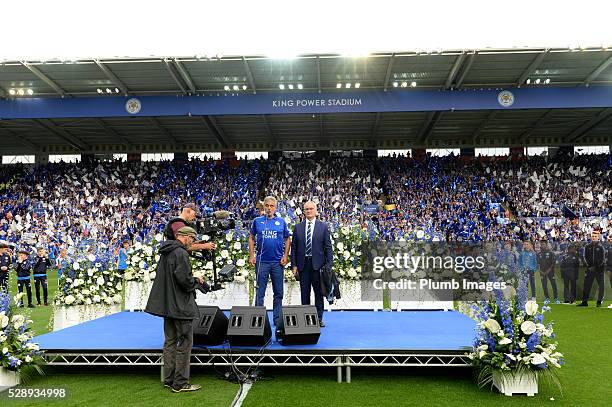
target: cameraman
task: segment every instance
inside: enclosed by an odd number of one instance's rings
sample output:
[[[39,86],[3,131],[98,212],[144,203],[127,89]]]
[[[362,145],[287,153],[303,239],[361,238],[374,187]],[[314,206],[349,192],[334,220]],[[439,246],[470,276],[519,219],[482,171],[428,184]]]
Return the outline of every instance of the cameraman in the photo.
[[[190,358],[193,341],[193,320],[199,317],[199,313],[195,299],[195,291],[198,283],[204,284],[203,278],[193,276],[189,257],[187,252],[196,239],[196,231],[190,227],[183,227],[177,231],[176,240],[167,240],[162,243],[159,252],[161,256],[156,271],[156,275],[145,310],[147,313],[164,318],[164,332],[165,340],[163,350],[163,365],[164,386],[171,388],[173,392],[195,391],[201,389],[201,385],[189,384],[190,370]]]
[[[193,203],[189,203],[183,206],[181,214],[176,218],[169,221],[164,230],[164,237],[168,240],[173,240],[176,238],[178,230],[186,226],[195,229],[193,223],[199,215],[198,207]],[[210,242],[206,243],[200,242],[192,244],[188,249],[187,247],[188,252],[207,250],[216,250],[216,244]]]

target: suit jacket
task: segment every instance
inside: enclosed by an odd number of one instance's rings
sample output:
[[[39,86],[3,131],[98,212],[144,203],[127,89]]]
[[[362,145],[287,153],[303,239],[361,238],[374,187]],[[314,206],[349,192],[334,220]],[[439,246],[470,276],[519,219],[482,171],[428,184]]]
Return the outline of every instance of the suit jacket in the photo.
[[[312,264],[314,270],[320,270],[323,266],[327,266],[331,268],[333,260],[333,253],[329,228],[328,224],[316,219],[312,236]],[[298,271],[303,271],[305,263],[306,241],[306,220],[297,224],[294,228],[291,245],[291,267],[298,267]]]

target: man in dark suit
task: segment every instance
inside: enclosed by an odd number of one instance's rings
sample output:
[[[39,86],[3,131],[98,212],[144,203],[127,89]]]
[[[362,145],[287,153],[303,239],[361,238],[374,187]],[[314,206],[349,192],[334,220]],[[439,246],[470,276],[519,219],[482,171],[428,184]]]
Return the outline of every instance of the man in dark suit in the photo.
[[[317,213],[316,204],[311,201],[304,203],[304,212],[306,220],[295,225],[293,239],[291,243],[291,258],[292,268],[295,278],[300,281],[302,305],[310,305],[311,286],[314,292],[317,311],[321,327],[326,326],[323,322],[323,312],[324,308],[320,272],[322,267],[332,267],[333,255],[329,226],[324,222],[316,220]]]
[[[599,230],[594,230],[592,233],[592,241],[585,246],[583,252],[583,260],[587,268],[583,286],[583,295],[582,302],[577,306],[588,306],[588,299],[594,281],[598,282],[597,307],[601,307],[603,303],[605,286],[604,285],[604,271],[606,259],[605,256],[605,249],[600,241],[600,234]]]

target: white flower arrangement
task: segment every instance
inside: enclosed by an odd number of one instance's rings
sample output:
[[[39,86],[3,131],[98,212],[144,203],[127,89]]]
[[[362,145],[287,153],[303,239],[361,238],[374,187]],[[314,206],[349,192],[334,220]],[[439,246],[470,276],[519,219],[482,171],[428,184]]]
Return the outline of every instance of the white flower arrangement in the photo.
[[[159,255],[157,253],[158,239],[157,235],[152,241],[153,244],[144,244],[137,242],[128,254],[127,264],[128,268],[124,271],[124,280],[129,281],[143,282],[153,280],[155,276],[154,272],[155,272],[159,259]]]
[[[96,302],[94,298],[99,297],[109,298],[110,300],[105,302],[109,305],[121,303],[122,289],[122,284],[121,277],[117,271],[103,270],[101,263],[95,263],[88,258],[74,262],[62,275],[59,282],[59,288],[55,295],[54,302],[55,306],[66,306],[89,305]],[[75,263],[80,265],[77,269],[73,268]],[[114,301],[116,297],[119,301]]]
[[[340,280],[360,280],[362,276],[361,261],[361,248],[364,237],[362,229],[357,225],[351,226],[343,226],[331,234],[333,253],[333,269]]]
[[[481,386],[491,383],[495,372],[508,372],[512,374],[525,374],[546,375],[560,387],[556,374],[556,369],[561,367],[564,362],[563,355],[558,352],[552,323],[544,325],[544,312],[551,310],[547,303],[540,308],[535,301],[526,301],[527,293],[526,283],[522,281],[519,285],[519,290],[516,296],[509,298],[505,298],[503,293],[497,289],[493,298],[488,301],[482,301],[473,307],[472,312],[478,322],[477,334],[472,351],[468,355],[478,372],[478,381]]]
[[[17,313],[17,305],[21,299],[18,296],[11,298],[10,293],[0,289],[0,366],[12,371],[18,371],[23,367],[27,365],[34,365],[40,373],[39,365],[42,361],[41,355],[38,344],[31,342],[34,335],[31,329],[32,321],[27,319],[25,316]],[[10,302],[12,298],[14,303]]]

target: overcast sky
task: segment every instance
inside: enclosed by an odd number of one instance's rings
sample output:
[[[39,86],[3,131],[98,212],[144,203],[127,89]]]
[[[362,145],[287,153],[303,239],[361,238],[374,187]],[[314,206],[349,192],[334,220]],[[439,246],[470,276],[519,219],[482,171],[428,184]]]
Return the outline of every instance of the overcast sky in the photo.
[[[612,46],[611,1],[581,0],[567,4],[563,1],[501,1],[483,0],[447,2],[428,0],[418,2],[382,0],[360,2],[331,0],[277,1],[245,1],[237,0],[194,1],[184,0],[156,2],[129,0],[79,1],[1,0],[0,5],[0,59],[68,59],[102,57],[190,56],[197,55],[265,55],[273,57],[289,57],[306,53],[338,53],[350,55],[363,55],[370,52],[456,50],[481,48]]]

